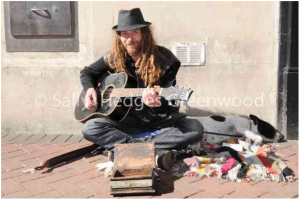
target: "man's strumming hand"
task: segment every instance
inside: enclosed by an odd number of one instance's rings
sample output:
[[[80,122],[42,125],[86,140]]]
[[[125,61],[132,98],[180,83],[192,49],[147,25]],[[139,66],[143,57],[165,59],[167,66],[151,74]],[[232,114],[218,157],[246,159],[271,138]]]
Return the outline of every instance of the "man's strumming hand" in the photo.
[[[89,88],[87,91],[85,98],[85,107],[90,110],[96,110],[97,108],[98,102],[97,98],[97,94],[94,88]]]

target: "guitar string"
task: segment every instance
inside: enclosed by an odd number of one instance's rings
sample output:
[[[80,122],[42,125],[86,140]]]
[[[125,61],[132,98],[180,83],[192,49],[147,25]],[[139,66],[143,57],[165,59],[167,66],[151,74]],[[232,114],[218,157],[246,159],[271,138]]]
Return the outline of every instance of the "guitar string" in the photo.
[[[105,89],[103,96],[103,98],[107,99],[107,98],[111,97],[115,97],[115,96],[111,96],[113,90],[117,96],[117,92],[118,93],[124,94],[125,91],[127,95],[131,90],[131,93],[134,93],[134,95],[131,95],[128,97],[133,96],[131,97],[139,96],[143,95],[141,93],[145,88],[140,89],[134,88],[116,88],[110,89],[110,88],[106,90]],[[119,95],[121,94],[118,94],[118,96]]]
[[[113,89],[109,88],[108,89],[104,91],[103,98],[107,99],[111,97],[118,97],[118,95],[122,95],[127,94],[124,96],[129,97],[133,97],[142,96],[142,94],[141,94],[145,88],[111,88]],[[112,95],[113,91],[116,96]],[[130,94],[128,96],[128,92],[129,93],[134,93],[130,95]],[[100,91],[102,92],[101,89]],[[124,93],[125,92],[127,93]]]

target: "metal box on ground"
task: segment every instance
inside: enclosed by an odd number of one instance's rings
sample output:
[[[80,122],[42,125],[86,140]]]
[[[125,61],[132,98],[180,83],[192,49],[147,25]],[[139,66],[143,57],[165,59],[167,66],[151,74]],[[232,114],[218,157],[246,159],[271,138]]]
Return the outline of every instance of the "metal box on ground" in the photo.
[[[111,178],[110,179],[110,190],[112,195],[135,194],[151,194],[156,193],[155,179],[154,175],[155,163],[155,148],[154,143],[134,143],[130,144],[115,144],[114,166],[114,170]]]

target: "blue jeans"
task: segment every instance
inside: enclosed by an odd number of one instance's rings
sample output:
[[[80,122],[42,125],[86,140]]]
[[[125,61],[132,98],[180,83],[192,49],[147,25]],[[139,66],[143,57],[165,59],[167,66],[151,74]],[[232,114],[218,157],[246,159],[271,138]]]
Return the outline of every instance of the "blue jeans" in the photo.
[[[111,119],[107,118],[99,118],[91,119],[84,124],[83,131],[83,135],[85,139],[92,142],[105,149],[109,150],[113,150],[115,144],[127,143],[144,142],[154,142],[156,149],[160,149],[164,150],[171,149],[178,149],[178,150],[186,148],[190,144],[197,141],[201,141],[203,134],[203,127],[201,123],[197,120],[186,116],[181,114],[175,114],[170,118],[163,119],[157,122],[147,123],[143,123],[139,120],[129,117],[125,118],[122,122],[117,122]],[[163,132],[158,135],[154,135],[146,138],[134,138],[133,135],[141,132],[158,130],[159,129]]]

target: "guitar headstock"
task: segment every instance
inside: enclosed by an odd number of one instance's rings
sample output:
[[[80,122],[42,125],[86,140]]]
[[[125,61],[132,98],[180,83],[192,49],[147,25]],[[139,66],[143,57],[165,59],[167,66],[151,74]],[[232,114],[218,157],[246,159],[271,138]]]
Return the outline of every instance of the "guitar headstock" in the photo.
[[[189,89],[181,88],[180,89],[178,85],[174,86],[172,86],[168,88],[163,88],[161,94],[166,100],[175,100],[188,101],[190,97],[193,92],[193,90]]]

